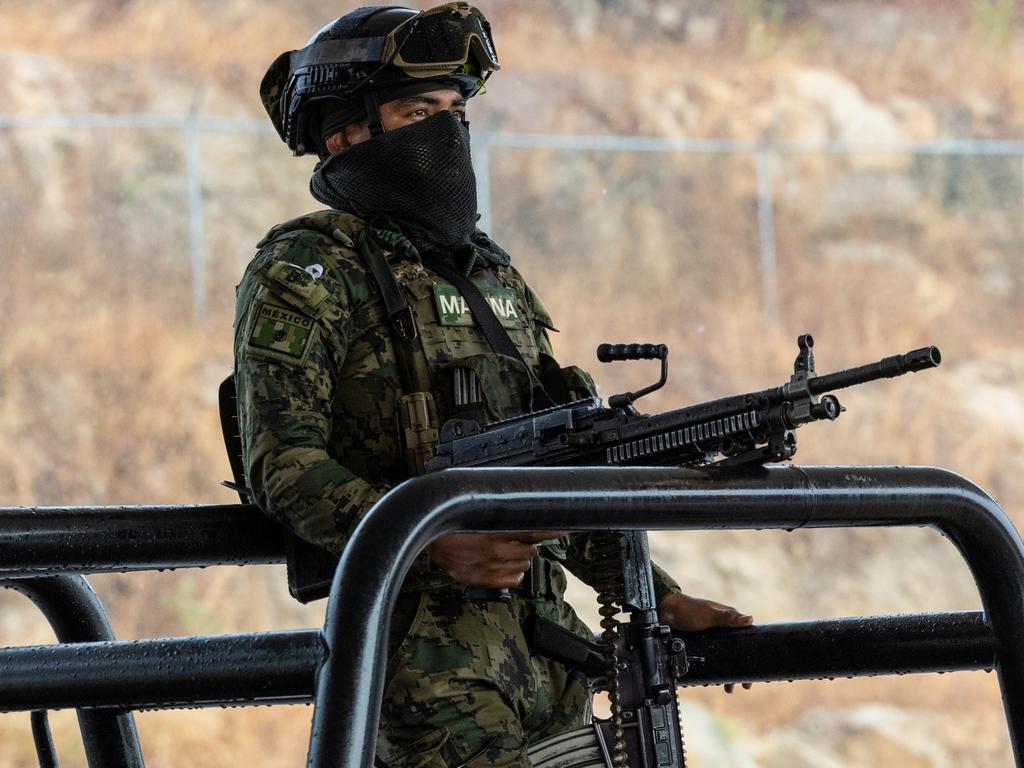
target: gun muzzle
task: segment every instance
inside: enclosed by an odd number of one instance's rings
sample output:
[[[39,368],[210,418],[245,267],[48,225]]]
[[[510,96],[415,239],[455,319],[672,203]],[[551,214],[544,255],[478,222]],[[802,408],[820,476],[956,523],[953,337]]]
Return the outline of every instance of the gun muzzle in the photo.
[[[939,349],[935,346],[931,346],[912,351],[903,356],[905,359],[908,371],[917,371],[940,366],[941,361],[941,354]]]
[[[808,388],[814,394],[822,394],[833,390],[845,388],[880,379],[899,376],[912,372],[938,367],[941,362],[941,352],[936,346],[930,346],[899,355],[888,357],[876,362],[834,373],[813,377],[808,382]]]

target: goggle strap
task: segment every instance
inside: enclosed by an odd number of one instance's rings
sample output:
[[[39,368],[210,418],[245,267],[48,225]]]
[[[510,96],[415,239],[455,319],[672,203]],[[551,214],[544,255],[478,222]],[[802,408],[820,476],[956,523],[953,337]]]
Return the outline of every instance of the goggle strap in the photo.
[[[372,91],[368,91],[363,95],[364,107],[367,113],[368,127],[371,136],[378,136],[385,133],[376,92]]]
[[[320,65],[365,63],[376,63],[381,61],[386,41],[384,37],[344,40],[327,40],[291,53],[290,63],[292,73],[303,67]]]

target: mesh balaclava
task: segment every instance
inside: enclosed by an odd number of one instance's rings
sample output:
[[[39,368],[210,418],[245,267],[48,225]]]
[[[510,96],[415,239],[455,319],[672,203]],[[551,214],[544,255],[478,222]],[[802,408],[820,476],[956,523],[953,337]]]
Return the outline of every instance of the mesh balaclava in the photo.
[[[447,248],[467,242],[474,231],[476,220],[476,183],[471,160],[469,130],[458,117],[446,109],[426,119],[373,137],[334,154],[318,166],[311,179],[310,191],[316,199],[334,208],[350,212],[368,220],[388,220],[398,225],[418,246]]]

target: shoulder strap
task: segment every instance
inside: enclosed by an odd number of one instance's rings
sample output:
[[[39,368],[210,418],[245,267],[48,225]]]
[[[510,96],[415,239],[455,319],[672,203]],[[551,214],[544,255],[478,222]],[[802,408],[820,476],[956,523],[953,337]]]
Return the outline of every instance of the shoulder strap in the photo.
[[[419,475],[424,473],[426,463],[433,455],[439,435],[438,418],[425,358],[416,340],[418,333],[414,315],[382,251],[376,242],[364,229],[360,236],[360,251],[379,289],[389,320],[399,381],[403,393],[398,399],[398,415],[401,428],[401,438],[410,474]]]
[[[451,263],[436,255],[432,254],[423,256],[424,263],[455,286],[465,300],[481,331],[494,351],[516,360],[522,364],[526,370],[530,370],[523,357],[478,287]],[[534,388],[534,401],[541,408],[551,407],[556,403],[540,381],[536,380]]]
[[[359,234],[361,252],[381,293],[392,329],[398,337],[405,341],[416,339],[417,331],[412,311],[402,292],[400,287],[378,244],[368,234],[368,230],[364,229]]]
[[[380,247],[368,233],[368,229],[364,229],[359,234],[360,251],[380,292],[387,314],[395,345],[396,363],[402,388],[406,394],[430,390],[429,382],[418,381],[417,367],[413,358],[415,351],[413,344],[418,335],[414,315]]]

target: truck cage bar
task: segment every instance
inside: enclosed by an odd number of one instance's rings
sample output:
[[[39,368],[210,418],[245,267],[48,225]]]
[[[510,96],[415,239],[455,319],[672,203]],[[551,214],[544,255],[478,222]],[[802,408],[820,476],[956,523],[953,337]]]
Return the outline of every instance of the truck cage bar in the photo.
[[[23,592],[39,606],[55,630],[59,644],[0,649],[0,712],[29,711],[41,766],[57,766],[44,711],[77,707],[90,768],[142,768],[143,757],[130,712],[138,708],[314,702],[308,759],[309,768],[371,766],[382,691],[384,644],[398,588],[419,550],[436,537],[460,530],[669,530],[829,528],[863,526],[931,526],[950,539],[963,556],[977,584],[985,612],[869,617],[767,625],[748,629],[686,634],[692,661],[687,685],[995,668],[998,676],[1015,764],[1024,767],[1024,543],[994,499],[952,471],[924,467],[800,467],[787,464],[715,478],[691,470],[656,468],[542,468],[450,470],[404,482],[381,500],[354,531],[336,572],[322,630],[116,641],[99,601],[81,574],[284,561],[281,529],[250,505],[0,508],[0,585]]]

